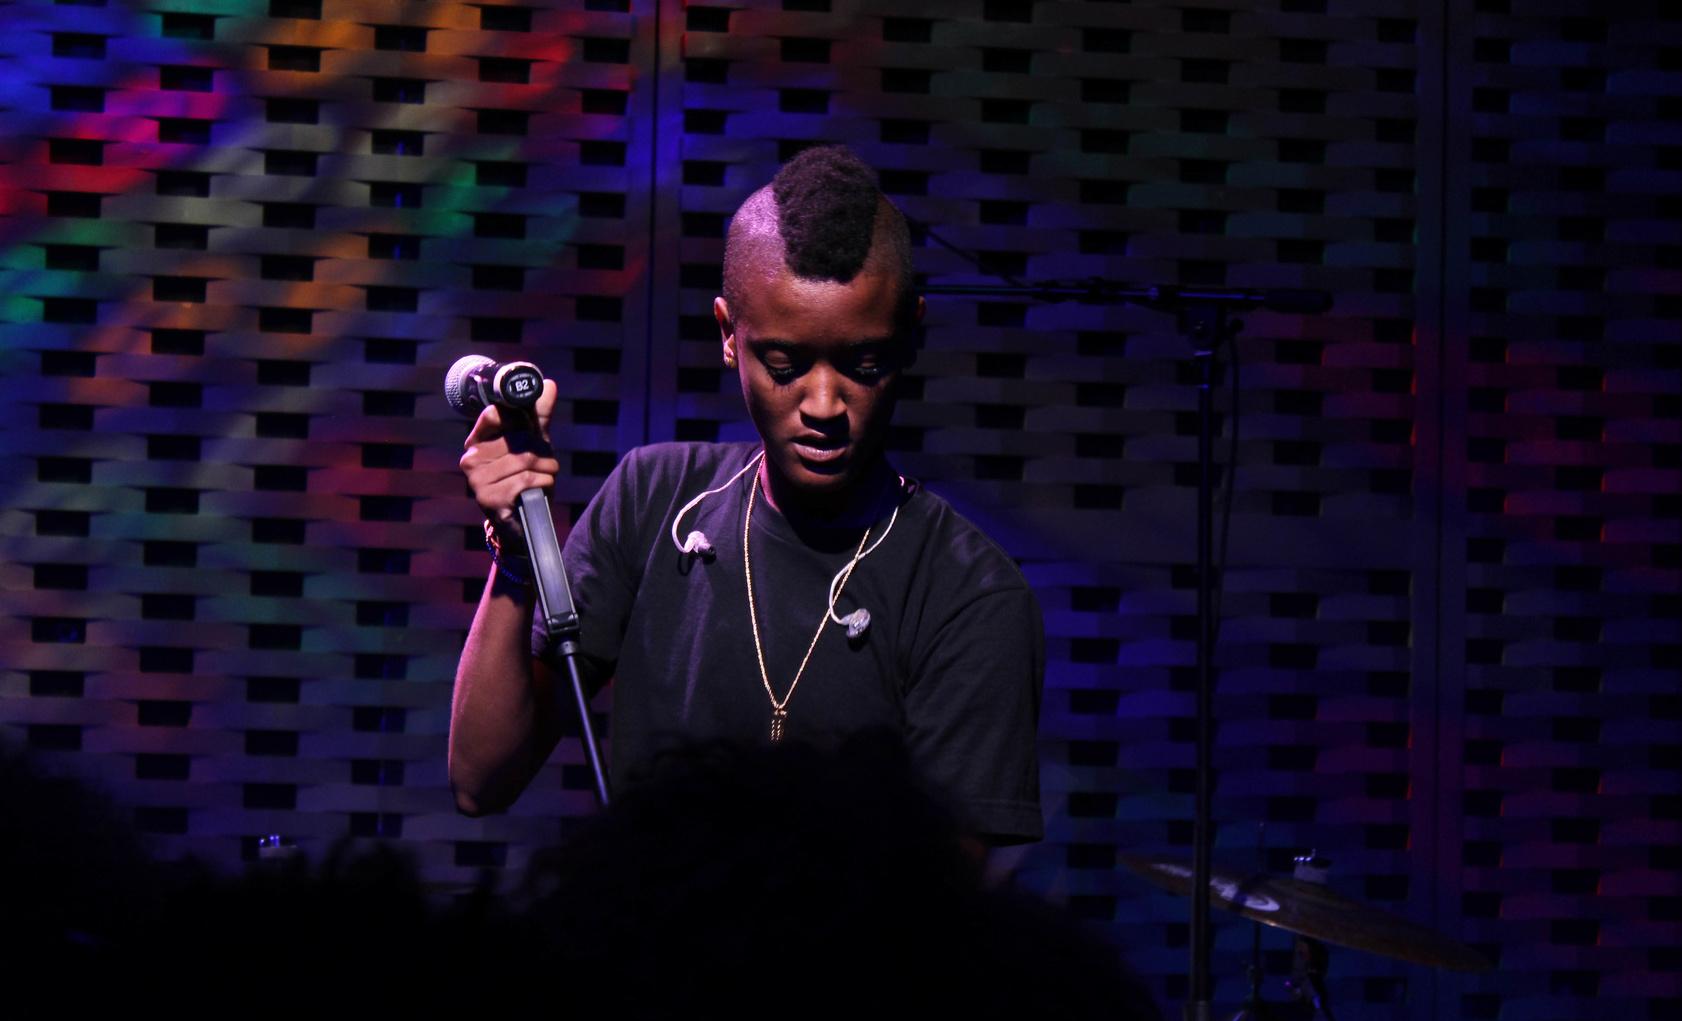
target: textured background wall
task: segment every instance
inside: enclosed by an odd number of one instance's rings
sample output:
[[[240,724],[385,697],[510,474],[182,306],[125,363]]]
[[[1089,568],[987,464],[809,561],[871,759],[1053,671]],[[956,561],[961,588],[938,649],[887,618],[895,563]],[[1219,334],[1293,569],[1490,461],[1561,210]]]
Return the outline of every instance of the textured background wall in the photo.
[[[110,788],[161,849],[236,864],[270,831],[318,852],[343,836],[400,838],[442,887],[510,868],[592,806],[580,753],[566,745],[510,816],[470,821],[453,814],[442,769],[450,676],[486,563],[455,463],[464,429],[435,396],[443,369],[464,351],[534,358],[562,385],[560,505],[581,508],[624,449],[644,441],[749,436],[709,315],[728,213],[787,156],[813,141],[852,143],[918,225],[918,270],[943,282],[1101,275],[1139,281],[1325,288],[1338,298],[1328,317],[1253,316],[1238,344],[1243,394],[1221,654],[1217,857],[1285,870],[1293,853],[1318,847],[1344,892],[1460,936],[1501,961],[1496,973],[1453,977],[1346,951],[1334,963],[1335,999],[1364,1018],[1666,1016],[1682,1001],[1681,625],[1682,311],[1682,21],[1657,3],[1400,2],[952,2],[907,15],[892,4],[805,0],[725,6],[634,0],[518,5],[336,0],[0,5],[0,358],[4,359],[0,734]],[[1194,392],[1172,321],[1142,309],[933,299],[926,346],[895,431],[900,465],[950,498],[1019,557],[1045,608],[1051,660],[1042,732],[1049,840],[1025,853],[1020,880],[1107,927],[1170,1004],[1184,997],[1185,908],[1116,870],[1117,852],[1189,852],[1192,771]],[[1237,999],[1250,930],[1218,920],[1220,996]],[[1289,940],[1271,935],[1268,964],[1283,968]]]

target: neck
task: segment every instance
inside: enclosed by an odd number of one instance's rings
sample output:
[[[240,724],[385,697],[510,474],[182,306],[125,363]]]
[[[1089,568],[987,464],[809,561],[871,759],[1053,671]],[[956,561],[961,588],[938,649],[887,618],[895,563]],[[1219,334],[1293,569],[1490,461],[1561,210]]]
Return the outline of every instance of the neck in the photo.
[[[844,493],[818,500],[798,490],[770,466],[768,461],[762,461],[757,476],[765,500],[793,524],[823,528],[848,528],[869,526],[894,506],[898,497],[900,478],[887,464],[885,458],[878,457],[869,472],[856,484]]]

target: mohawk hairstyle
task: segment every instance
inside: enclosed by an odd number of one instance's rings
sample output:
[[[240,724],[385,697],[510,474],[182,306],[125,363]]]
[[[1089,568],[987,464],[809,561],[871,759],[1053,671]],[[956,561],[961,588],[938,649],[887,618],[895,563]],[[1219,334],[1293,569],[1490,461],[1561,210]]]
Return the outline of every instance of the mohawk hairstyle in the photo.
[[[804,150],[781,168],[770,186],[777,205],[778,230],[784,242],[786,263],[799,277],[848,282],[862,269],[871,247],[880,193],[875,173],[851,150],[841,146],[826,146]]]
[[[898,281],[898,318],[908,325],[914,318],[916,292],[909,232],[903,214],[881,194],[875,172],[848,147],[831,145],[805,149],[783,166],[770,184],[751,195],[732,218],[726,240],[723,269],[723,297],[739,315],[747,308],[750,266],[761,258],[778,258],[799,278],[849,283],[869,266],[894,275]]]

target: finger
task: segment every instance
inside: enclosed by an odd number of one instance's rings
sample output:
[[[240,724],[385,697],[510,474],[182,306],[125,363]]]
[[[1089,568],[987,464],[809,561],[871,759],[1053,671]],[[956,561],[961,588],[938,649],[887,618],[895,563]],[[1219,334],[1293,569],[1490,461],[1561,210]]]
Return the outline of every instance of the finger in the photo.
[[[473,448],[460,458],[460,466],[471,482],[476,477],[491,483],[522,471],[532,471],[552,476],[560,474],[560,463],[553,457],[530,452],[505,453],[495,457],[484,456],[482,448]]]
[[[556,481],[555,475],[532,471],[523,471],[504,480],[496,485],[500,488],[505,486],[512,490],[511,504],[517,503],[520,495],[528,490],[550,490]]]
[[[486,517],[500,524],[513,520],[516,516],[515,510],[523,493],[529,490],[550,491],[555,481],[555,476],[537,472],[521,472],[475,489],[475,497]]]
[[[519,453],[534,452],[547,455],[551,450],[547,435],[536,415],[534,409],[500,408],[500,420],[502,424],[501,437],[506,440],[508,449]]]
[[[458,462],[464,472],[493,461],[508,454],[506,443],[499,438],[492,440],[488,440],[467,446]]]
[[[522,470],[547,475],[552,477],[558,475],[560,471],[560,463],[555,457],[529,452],[510,455],[510,474],[517,470]]]
[[[510,459],[499,460],[475,467],[468,473],[467,481],[477,496],[491,493],[505,487],[510,480],[528,476],[537,476],[545,479],[544,485],[552,484],[555,477],[553,473],[544,472],[529,468]]]
[[[476,444],[502,435],[504,427],[500,409],[494,405],[487,405],[480,413],[464,442],[464,448],[471,447]]]
[[[485,439],[468,446],[457,462],[465,473],[483,464],[488,464],[503,458],[512,457],[534,465],[536,460],[543,460],[549,452],[539,453],[527,450],[515,450],[507,435],[503,435]]]
[[[527,489],[548,489],[553,487],[558,473],[558,464],[551,459],[534,459],[532,463],[524,465],[519,458],[509,457],[475,467],[468,472],[467,481],[476,501],[485,509],[509,506],[516,502],[520,493]]]
[[[553,412],[558,401],[558,387],[554,380],[546,377],[543,383],[542,391],[534,409],[538,423],[538,427],[543,436],[545,443],[548,443],[548,428]]]

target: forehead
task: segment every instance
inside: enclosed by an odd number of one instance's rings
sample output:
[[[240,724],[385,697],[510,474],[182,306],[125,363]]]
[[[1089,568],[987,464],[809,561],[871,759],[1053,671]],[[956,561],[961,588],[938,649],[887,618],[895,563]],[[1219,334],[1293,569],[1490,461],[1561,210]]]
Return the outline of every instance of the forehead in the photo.
[[[737,312],[738,326],[751,338],[775,339],[795,343],[837,343],[889,339],[897,334],[898,287],[894,274],[868,268],[846,283],[798,277],[778,260],[776,266],[755,265],[751,285],[744,293],[748,307]]]

